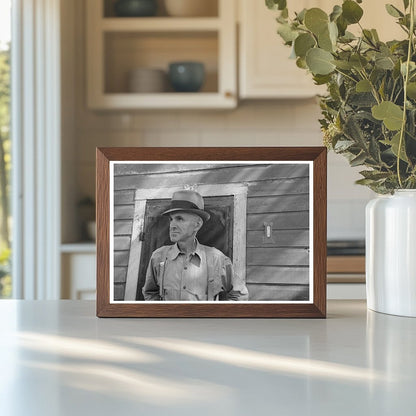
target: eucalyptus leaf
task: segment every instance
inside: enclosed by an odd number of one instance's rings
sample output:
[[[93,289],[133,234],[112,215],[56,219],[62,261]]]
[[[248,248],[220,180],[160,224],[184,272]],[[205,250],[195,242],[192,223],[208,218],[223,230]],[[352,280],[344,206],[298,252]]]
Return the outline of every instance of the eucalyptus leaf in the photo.
[[[400,134],[400,132],[398,132],[398,133],[394,135],[391,141],[384,144],[391,146],[391,150],[395,156],[406,162],[408,162],[409,161],[405,150],[405,140],[402,140],[402,145],[400,148],[400,156],[398,156],[399,154]]]
[[[411,82],[407,84],[407,97],[411,99],[416,100],[416,82]]]
[[[395,131],[401,129],[403,116],[403,111],[400,106],[397,105],[390,101],[384,101],[377,105],[372,108],[372,114],[375,119],[383,121],[384,125],[390,130]]]
[[[364,57],[356,53],[352,55],[349,61],[351,65],[355,68],[359,70],[363,69],[368,63],[368,62]]]
[[[347,27],[348,27],[348,23],[345,18],[341,14],[336,21],[337,26],[339,33],[341,37],[345,35]]]
[[[332,63],[338,68],[342,70],[348,70],[352,69],[352,65],[350,62],[342,60],[333,60]]]
[[[372,179],[360,179],[355,181],[355,184],[367,186],[371,186],[374,182],[374,180]]]
[[[359,166],[363,164],[367,158],[367,157],[364,151],[357,156],[356,157],[351,159],[350,162],[350,166],[353,167]]]
[[[406,75],[407,67],[405,61],[404,63],[401,63],[400,67],[400,71],[403,77],[404,76]],[[409,73],[411,73],[416,70],[416,65],[415,63],[411,61],[409,65]]]
[[[381,162],[381,155],[380,150],[377,139],[376,139],[373,134],[370,138],[369,145],[369,152],[376,166],[379,166]]]
[[[363,9],[354,1],[350,0],[346,0],[342,5],[342,9],[343,11],[342,15],[349,24],[353,24],[358,23],[363,15]]]
[[[333,55],[329,52],[319,48],[313,48],[308,51],[306,55],[306,62],[310,71],[315,75],[316,74],[322,75],[326,75],[334,71],[335,65],[332,63],[333,59]]]
[[[276,21],[281,24],[288,24],[288,21],[286,16],[285,18],[282,14],[276,18]]]
[[[313,79],[316,85],[323,85],[329,83],[331,79],[331,76],[327,74],[327,75],[314,74]]]
[[[405,16],[398,19],[399,24],[400,24],[404,26],[409,29],[410,27],[410,14],[406,14]]]
[[[337,42],[338,34],[338,28],[335,22],[329,22],[328,27],[329,31],[329,35],[332,43],[334,46],[335,47]]]
[[[365,39],[369,44],[374,45],[376,42],[371,31],[366,29],[364,29],[362,33],[363,33]]]
[[[404,15],[401,11],[391,4],[386,4],[385,7],[388,13],[392,16],[397,18],[405,16]]]
[[[306,69],[308,68],[306,62],[305,58],[303,57],[299,57],[296,59],[296,63],[297,67],[301,68],[302,69]]]
[[[371,92],[372,88],[371,87],[371,83],[367,80],[366,79],[359,81],[356,85],[356,91],[360,93],[361,92]]]
[[[395,62],[394,62],[392,57],[391,57],[380,56],[375,59],[375,64],[378,68],[386,70],[393,70],[395,65]]]
[[[265,0],[265,3],[268,8],[274,10],[283,10],[287,5],[287,1],[285,0]]]
[[[294,44],[294,48],[296,55],[296,56],[304,58],[309,49],[313,48],[316,44],[316,42],[314,38],[311,34],[307,33],[301,33],[295,40]]]
[[[338,152],[344,152],[354,145],[354,142],[350,140],[338,140],[334,146],[334,150]]]
[[[361,120],[357,115],[352,115],[346,120],[344,128],[345,135],[351,140],[355,142],[359,147],[359,149],[364,149],[366,146],[366,139],[364,135],[363,130],[360,128]]]
[[[305,7],[301,12],[297,13],[296,16],[298,21],[303,23],[304,21],[305,15],[307,10]]]
[[[355,35],[352,33],[348,31],[345,31],[344,35],[338,38],[338,41],[344,43],[349,43],[357,39]],[[339,32],[339,28],[337,24],[337,28]]]
[[[342,7],[338,5],[334,5],[332,13],[329,16],[331,22],[335,22],[342,14]]]
[[[327,29],[319,34],[318,37],[318,44],[320,48],[325,50],[329,52],[333,52],[334,50],[334,45],[331,39],[329,31],[329,30],[328,26]]]
[[[298,34],[298,32],[292,29],[292,27],[288,24],[280,24],[278,28],[278,33],[287,44],[291,43],[293,41],[297,38]]]
[[[386,92],[385,94],[386,88],[386,80],[387,79],[383,78],[378,90],[378,92],[380,96],[383,100],[386,100]]]
[[[363,171],[359,172],[363,177],[367,179],[371,179],[376,180],[385,179],[391,175],[391,173],[387,172],[382,172],[375,170],[371,170],[369,171]]]
[[[380,40],[376,29],[371,29],[371,31],[373,38],[376,42],[379,42]]]
[[[304,23],[309,30],[316,35],[318,35],[328,29],[327,28],[329,19],[327,14],[323,10],[319,8],[312,8],[307,10],[305,14]]]

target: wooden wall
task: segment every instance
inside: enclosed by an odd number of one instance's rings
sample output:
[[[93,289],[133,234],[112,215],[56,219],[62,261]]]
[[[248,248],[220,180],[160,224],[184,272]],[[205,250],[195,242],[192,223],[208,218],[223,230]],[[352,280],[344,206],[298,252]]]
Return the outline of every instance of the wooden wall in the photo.
[[[114,167],[114,277],[115,281],[114,292],[115,300],[123,300],[129,254],[134,208],[134,194],[136,189],[146,189],[205,184],[245,183],[248,187],[246,226],[247,230],[246,279],[250,300],[307,300],[309,295],[309,166],[305,164],[260,164],[256,165],[226,164],[183,165],[167,164],[121,164]],[[264,222],[272,224],[272,238],[264,238]]]

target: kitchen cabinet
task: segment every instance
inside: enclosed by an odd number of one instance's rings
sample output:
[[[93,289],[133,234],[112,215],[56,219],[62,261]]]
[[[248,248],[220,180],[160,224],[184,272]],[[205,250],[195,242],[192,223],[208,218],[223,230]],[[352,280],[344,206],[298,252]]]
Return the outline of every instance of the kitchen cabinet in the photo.
[[[267,9],[263,1],[239,0],[239,94],[242,99],[256,98],[263,99],[272,99],[309,98],[323,92],[322,88],[314,85],[311,75],[296,66],[295,61],[289,58],[291,51],[283,42],[277,34],[277,24],[275,20],[278,12]],[[296,10],[313,7],[324,7],[328,0],[298,0],[296,4]]]
[[[61,247],[61,265],[62,271],[61,294],[61,298],[65,299],[80,300],[95,300],[96,296],[96,264],[95,243],[77,243],[75,244],[63,244]]]
[[[296,66],[295,60],[289,58],[292,50],[284,44],[277,32],[277,24],[274,18],[279,14],[275,11],[268,10],[263,1],[239,0],[239,94],[241,99],[283,99],[312,97],[325,92],[325,87],[314,85],[311,75]],[[377,29],[381,40],[385,41],[394,38],[403,38],[403,33],[392,17],[388,15],[383,4],[376,0],[367,0],[360,5],[364,10],[364,15],[361,23],[364,27]],[[289,3],[289,8],[291,12],[313,7],[319,7],[329,13],[332,9],[334,4],[342,4],[341,0],[337,2],[330,0],[299,0],[294,4]],[[390,2],[402,10],[402,0],[394,0]],[[359,29],[358,25],[353,25],[347,29],[358,34]]]
[[[236,31],[236,1],[224,0],[212,0],[218,2],[217,16],[197,17],[172,17],[162,13],[154,17],[115,17],[110,2],[103,0],[88,0],[86,25],[87,33],[87,100],[89,109],[98,109],[217,108],[233,108],[237,105]],[[198,61],[204,64],[206,73],[205,82],[200,92],[177,93],[167,88],[164,92],[150,93],[139,93],[129,92],[127,79],[130,71],[141,68],[168,70],[169,63],[179,61]]]

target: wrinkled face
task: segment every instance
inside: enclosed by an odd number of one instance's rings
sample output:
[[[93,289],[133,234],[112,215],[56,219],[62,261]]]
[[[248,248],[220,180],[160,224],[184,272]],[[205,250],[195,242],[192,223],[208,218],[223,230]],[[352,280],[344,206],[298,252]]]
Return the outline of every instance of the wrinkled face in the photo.
[[[169,230],[170,234],[170,238],[173,243],[185,241],[191,238],[194,238],[197,232],[201,227],[203,222],[201,218],[194,214],[181,211],[170,214],[170,226]]]

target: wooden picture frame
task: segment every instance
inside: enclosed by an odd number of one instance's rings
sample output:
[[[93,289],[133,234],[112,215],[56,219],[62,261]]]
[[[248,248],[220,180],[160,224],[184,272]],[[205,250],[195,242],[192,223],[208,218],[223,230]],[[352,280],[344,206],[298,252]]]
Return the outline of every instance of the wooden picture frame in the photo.
[[[97,148],[96,200],[97,204],[97,317],[104,317],[293,318],[326,318],[326,276],[327,150],[323,147],[155,148],[137,147],[133,148]],[[160,247],[161,243],[143,238],[146,223],[151,224],[150,213],[156,211],[153,218],[161,218],[173,194],[180,189],[191,189],[203,195],[206,211],[211,197],[213,209],[221,218],[221,226],[232,230],[217,233],[225,245],[233,268],[233,276],[240,276],[245,285],[240,291],[242,301],[215,300],[227,298],[219,296],[212,298],[194,298],[201,301],[186,301],[167,299],[163,301],[141,300],[143,279],[149,279],[149,255],[153,256],[151,247]],[[222,208],[231,215],[220,214]]]

